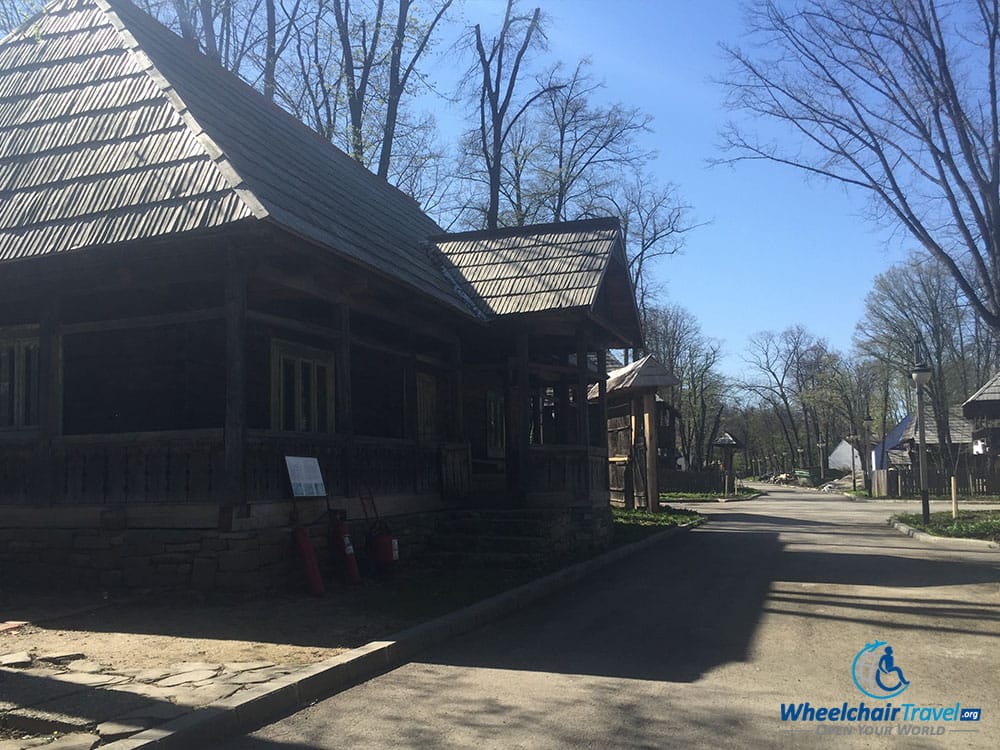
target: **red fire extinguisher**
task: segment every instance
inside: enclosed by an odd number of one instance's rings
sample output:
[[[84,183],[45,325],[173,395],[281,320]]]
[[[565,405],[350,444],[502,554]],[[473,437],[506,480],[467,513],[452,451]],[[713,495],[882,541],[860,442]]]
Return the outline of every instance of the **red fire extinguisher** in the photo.
[[[300,526],[293,530],[294,543],[301,557],[307,581],[308,588],[311,594],[318,596],[324,595],[325,588],[313,546],[307,530]]]
[[[338,551],[344,576],[349,583],[356,584],[360,582],[360,575],[346,520],[340,519],[334,526],[334,532],[333,547]]]

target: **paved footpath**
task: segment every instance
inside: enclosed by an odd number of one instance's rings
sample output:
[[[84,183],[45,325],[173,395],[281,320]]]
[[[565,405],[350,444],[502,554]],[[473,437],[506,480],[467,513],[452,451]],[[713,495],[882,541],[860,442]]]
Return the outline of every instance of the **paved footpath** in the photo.
[[[420,654],[415,661],[222,746],[230,750],[303,750],[307,748],[524,748],[803,747],[996,748],[1000,743],[1000,554],[995,550],[921,543],[885,525],[887,516],[905,510],[900,504],[866,503],[788,489],[773,489],[768,497],[748,502],[698,507],[713,517],[707,526],[666,540],[520,612]],[[858,650],[877,639],[890,643],[910,685],[893,703],[930,707],[963,706],[983,709],[980,722],[848,722],[803,724],[781,721],[781,704],[884,706],[886,702],[865,697],[854,684],[851,667]],[[918,737],[898,736],[900,728],[922,732]],[[819,734],[817,729],[850,731],[847,735]]]
[[[269,662],[183,662],[166,668],[114,670],[86,659],[83,653],[66,652],[45,654],[11,653],[0,656],[0,728],[30,735],[21,739],[4,739],[0,732],[0,750],[21,750],[26,748],[45,747],[51,750],[90,750],[93,746],[131,736],[248,689],[280,679],[294,671],[295,667],[275,665]]]

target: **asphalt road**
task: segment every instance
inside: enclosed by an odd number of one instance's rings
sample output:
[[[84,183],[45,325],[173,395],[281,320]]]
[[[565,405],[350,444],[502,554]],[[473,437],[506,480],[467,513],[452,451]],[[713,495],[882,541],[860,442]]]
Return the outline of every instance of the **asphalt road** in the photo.
[[[305,748],[466,748],[983,747],[1000,747],[1000,551],[933,546],[915,541],[884,525],[889,514],[904,510],[900,504],[865,503],[788,489],[772,489],[769,497],[748,502],[698,507],[712,516],[709,524],[632,557],[555,597],[423,654],[420,659],[224,746],[230,750],[297,750]],[[980,722],[782,723],[781,704],[809,701],[812,706],[885,705],[859,693],[850,670],[857,651],[876,639],[890,643],[910,685],[893,705],[977,707],[983,710]],[[900,737],[900,725],[944,734]],[[817,727],[850,729],[851,735],[817,734]],[[857,734],[865,726],[894,732],[892,736]]]

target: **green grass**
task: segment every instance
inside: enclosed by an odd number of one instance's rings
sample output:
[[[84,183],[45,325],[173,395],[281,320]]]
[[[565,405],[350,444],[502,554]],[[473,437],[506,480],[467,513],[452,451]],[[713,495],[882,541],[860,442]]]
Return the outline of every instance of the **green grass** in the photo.
[[[930,514],[930,524],[924,525],[920,514],[902,514],[894,518],[916,529],[939,536],[990,540],[1000,542],[1000,510],[968,511],[959,511],[958,518],[953,519],[950,511],[935,512]]]
[[[660,501],[670,501],[668,500],[693,502],[702,501],[715,501],[722,496],[720,493],[690,492],[670,492],[664,493],[660,492]],[[760,493],[756,490],[746,487],[740,487],[733,498],[747,498],[755,496]]]
[[[693,511],[667,507],[658,513],[651,513],[645,510],[628,510],[620,508],[612,508],[614,523],[613,545],[627,544],[643,539],[666,528],[687,524],[699,525],[705,522],[705,517]]]

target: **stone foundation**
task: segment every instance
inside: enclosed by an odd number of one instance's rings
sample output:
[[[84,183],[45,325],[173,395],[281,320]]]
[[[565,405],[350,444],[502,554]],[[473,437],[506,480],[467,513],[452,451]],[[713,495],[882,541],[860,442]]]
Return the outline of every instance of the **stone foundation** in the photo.
[[[305,590],[305,579],[292,538],[296,526],[306,527],[324,575],[329,581],[335,571],[330,546],[330,527],[324,504],[290,504],[250,507],[248,515],[223,519],[220,529],[218,506],[138,509],[76,508],[13,509],[0,507],[0,562],[4,587],[50,589],[64,588],[118,591],[185,589],[228,591]],[[509,536],[494,525],[502,522],[519,524],[520,536],[533,539],[538,560],[606,548],[612,536],[611,508],[560,508],[496,510],[451,509],[399,515],[386,519],[393,534],[399,538],[400,564],[427,562],[456,526],[465,522],[468,537]],[[364,562],[367,525],[364,519],[352,519],[348,525],[358,558]]]

